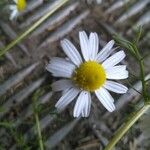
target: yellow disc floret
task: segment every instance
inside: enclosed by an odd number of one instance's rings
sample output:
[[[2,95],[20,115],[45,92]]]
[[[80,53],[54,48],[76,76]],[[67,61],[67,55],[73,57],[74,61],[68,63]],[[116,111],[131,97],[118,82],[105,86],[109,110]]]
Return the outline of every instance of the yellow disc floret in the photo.
[[[101,87],[104,83],[106,79],[106,76],[105,71],[101,64],[96,63],[98,62],[93,61],[83,62],[78,68],[77,67],[73,75],[73,78],[72,78],[75,84],[80,88],[87,91],[93,91]]]
[[[17,0],[17,7],[18,11],[23,11],[26,7],[26,0]]]

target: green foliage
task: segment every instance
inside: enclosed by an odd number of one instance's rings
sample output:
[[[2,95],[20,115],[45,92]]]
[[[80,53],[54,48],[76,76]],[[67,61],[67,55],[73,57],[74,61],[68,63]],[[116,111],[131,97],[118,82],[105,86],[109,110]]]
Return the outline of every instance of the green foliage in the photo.
[[[10,134],[13,138],[17,146],[24,150],[29,149],[28,145],[25,143],[25,140],[23,134],[16,129],[18,128],[15,128],[15,124],[13,122],[7,121],[2,121],[4,122],[0,122],[0,129],[2,127],[6,129],[6,131],[10,133]],[[2,145],[1,145],[0,148],[4,146]]]
[[[2,8],[10,3],[9,2],[8,0],[1,0],[0,3],[0,8]]]
[[[4,111],[4,108],[0,106],[0,113]]]
[[[135,39],[133,41],[137,46],[138,44],[138,43],[140,40],[142,36],[143,32],[143,30],[141,26],[139,28],[138,26],[135,30]]]
[[[40,97],[43,93],[44,92],[42,88],[42,90],[40,89],[38,89],[34,94],[32,98],[32,103],[33,101],[32,105],[33,103],[33,111],[35,119],[37,134],[38,132],[38,138],[40,150],[44,150],[43,138],[42,137],[40,125],[38,113],[39,111],[38,107],[39,109],[37,102],[38,98],[39,100],[39,95]]]
[[[142,28],[140,26],[136,31],[135,38],[131,42],[118,35],[117,34],[113,36],[114,39],[117,44],[122,47],[126,49],[124,50],[128,50],[129,53],[139,61],[143,58],[141,57],[138,49],[138,43],[140,39],[143,32]]]
[[[118,35],[114,35],[113,37],[116,43],[121,47],[125,48],[125,50],[128,50],[132,56],[136,58],[136,54],[133,47],[133,44],[129,41]]]
[[[139,63],[140,69],[140,79],[142,82],[142,93],[145,101],[146,103],[149,98],[147,90],[147,85],[145,81],[145,77],[144,66],[143,56],[140,53],[140,51],[138,47],[138,43],[142,34],[142,32],[143,32],[141,27],[139,28],[138,29],[135,36],[134,40],[132,41],[131,42],[117,35],[114,35],[114,39],[118,45],[124,48],[129,51],[131,55],[135,58],[136,58],[137,62]]]
[[[111,150],[115,145],[122,137],[135,123],[142,115],[150,109],[150,97],[147,90],[147,82],[145,80],[144,63],[142,57],[143,59],[143,57],[140,52],[138,48],[138,43],[140,39],[142,32],[142,28],[139,28],[138,32],[136,34],[136,38],[131,42],[117,35],[114,36],[114,38],[117,44],[122,47],[129,51],[132,56],[136,58],[137,62],[139,63],[140,71],[140,79],[142,83],[142,94],[144,101],[143,105],[141,106],[141,101],[140,103],[136,105],[138,110],[133,111],[129,116],[125,122],[116,132],[114,136],[110,141],[106,147],[105,150]],[[146,117],[145,122],[147,119]],[[140,105],[141,107],[139,107]]]

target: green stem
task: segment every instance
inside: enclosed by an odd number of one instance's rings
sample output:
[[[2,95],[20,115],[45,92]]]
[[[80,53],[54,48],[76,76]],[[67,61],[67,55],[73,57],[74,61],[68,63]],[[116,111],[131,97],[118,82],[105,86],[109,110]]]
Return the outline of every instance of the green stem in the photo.
[[[38,109],[37,98],[40,96],[41,92],[40,90],[37,90],[34,94],[32,98],[32,101],[33,111],[35,119],[37,132],[38,136],[38,139],[40,150],[44,150],[44,146],[41,132],[40,123],[38,113]]]
[[[35,23],[32,25],[34,26],[32,26],[26,31],[19,36],[13,41],[4,48],[0,50],[0,56],[4,55],[7,51],[13,47],[28,35],[42,23],[50,16],[58,9],[69,0],[58,0],[58,1],[55,6],[54,6],[52,10],[51,10],[45,15]]]
[[[136,56],[139,63],[140,69],[140,73],[142,84],[142,91],[144,99],[148,98],[147,97],[146,90],[145,78],[144,67],[144,62],[141,56],[137,47],[136,46],[135,44],[134,46],[133,46],[136,53]]]
[[[145,79],[144,68],[144,64],[143,60],[140,60],[139,64],[140,66],[140,71],[142,84],[142,90],[143,96],[146,100],[146,88]]]
[[[150,105],[148,104],[144,104],[146,105],[142,107],[142,108],[135,112],[133,116],[131,117],[130,118],[120,129],[118,129],[114,136],[108,144],[104,150],[112,150],[112,149],[115,145],[122,137],[130,128],[146,111],[150,108]]]
[[[44,150],[44,146],[42,138],[41,130],[39,120],[38,113],[35,113],[35,117],[37,130],[38,134],[38,140],[39,142],[40,150]]]

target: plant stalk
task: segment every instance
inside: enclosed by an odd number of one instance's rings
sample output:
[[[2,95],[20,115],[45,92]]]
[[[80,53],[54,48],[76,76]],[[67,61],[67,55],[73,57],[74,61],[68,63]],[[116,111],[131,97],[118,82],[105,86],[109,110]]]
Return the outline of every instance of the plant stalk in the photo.
[[[144,106],[134,113],[134,115],[130,117],[130,119],[121,127],[117,130],[115,134],[111,140],[105,148],[104,150],[112,150],[112,149],[116,144],[122,137],[130,128],[146,111],[150,108],[150,105],[149,104],[145,104]]]
[[[144,64],[143,60],[140,60],[139,64],[140,66],[141,82],[142,82],[142,91],[144,99],[148,98],[147,97],[146,90],[145,78],[144,69]]]
[[[41,130],[39,120],[38,113],[35,113],[36,126],[37,128],[38,138],[40,149],[40,150],[44,150],[44,146],[42,138]]]
[[[37,98],[42,94],[40,90],[37,90],[34,94],[32,99],[32,103],[34,116],[35,117],[36,129],[38,137],[37,137],[39,144],[40,150],[44,150],[44,146],[42,137],[40,123],[38,113],[39,113],[38,109]]]
[[[140,74],[142,85],[142,91],[144,99],[147,99],[146,95],[147,97],[146,90],[145,78],[144,67],[144,61],[141,56],[137,47],[135,46],[134,45],[134,49],[136,53],[138,62],[139,62],[140,70]]]

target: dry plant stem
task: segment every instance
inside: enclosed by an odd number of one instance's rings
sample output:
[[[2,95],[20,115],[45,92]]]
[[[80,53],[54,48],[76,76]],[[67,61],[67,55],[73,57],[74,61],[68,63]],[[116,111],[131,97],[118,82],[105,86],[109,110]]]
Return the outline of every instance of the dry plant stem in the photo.
[[[45,15],[35,23],[34,22],[33,27],[32,25],[29,29],[19,36],[13,41],[4,48],[0,50],[0,56],[1,56],[7,52],[7,51],[13,47],[28,35],[42,23],[50,16],[58,9],[68,1],[69,0],[58,0],[58,2],[56,6]]]
[[[112,149],[115,145],[122,137],[130,128],[146,111],[150,108],[150,105],[149,104],[145,104],[144,106],[134,113],[126,123],[119,129],[117,131],[114,136],[104,150],[112,150]]]

